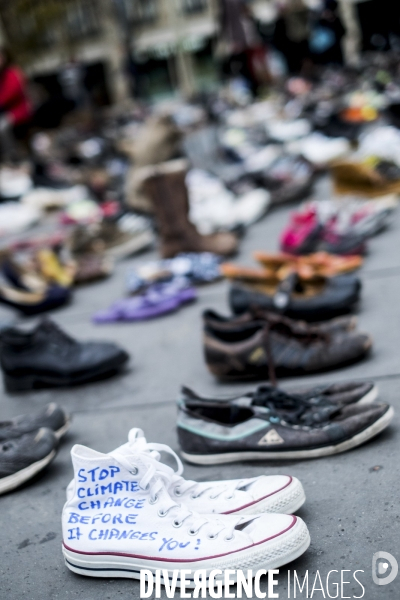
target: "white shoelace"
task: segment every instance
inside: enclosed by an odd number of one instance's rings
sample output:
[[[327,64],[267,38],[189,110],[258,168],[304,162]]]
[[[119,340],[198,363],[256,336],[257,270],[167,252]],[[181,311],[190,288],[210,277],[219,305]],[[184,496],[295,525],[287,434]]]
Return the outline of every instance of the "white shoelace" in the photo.
[[[142,475],[138,484],[141,489],[148,492],[150,497],[149,504],[161,503],[157,514],[162,518],[168,515],[174,517],[173,526],[177,528],[182,526],[186,521],[189,535],[196,535],[204,526],[208,525],[208,538],[215,539],[224,530],[226,542],[234,538],[234,529],[239,525],[246,522],[250,518],[236,517],[230,517],[224,521],[216,517],[211,520],[191,511],[185,506],[174,502],[171,498],[165,485],[170,483],[170,474],[167,470],[174,472],[167,466],[156,461],[150,453],[155,452],[146,448],[147,452],[143,452],[138,449],[136,442],[132,446],[132,453],[124,451],[117,450],[110,453],[113,458],[128,470],[132,475],[136,475],[140,470],[136,465],[139,457],[141,463],[146,466],[146,472]],[[158,447],[163,445],[154,444]]]
[[[184,469],[181,461],[177,454],[167,445],[155,443],[148,443],[145,438],[141,429],[135,428],[130,431],[128,444],[131,450],[140,452],[146,454],[158,463],[156,471],[163,474],[169,478],[165,480],[167,485],[173,487],[174,494],[178,497],[191,492],[192,500],[204,496],[207,492],[211,492],[207,499],[213,500],[219,498],[222,494],[226,494],[225,499],[228,500],[233,498],[236,491],[246,486],[246,480],[240,480],[229,484],[208,482],[208,486],[204,488],[204,485],[194,481],[183,479],[182,474]],[[160,452],[165,452],[173,457],[177,464],[177,470],[175,471],[170,467],[160,462]]]

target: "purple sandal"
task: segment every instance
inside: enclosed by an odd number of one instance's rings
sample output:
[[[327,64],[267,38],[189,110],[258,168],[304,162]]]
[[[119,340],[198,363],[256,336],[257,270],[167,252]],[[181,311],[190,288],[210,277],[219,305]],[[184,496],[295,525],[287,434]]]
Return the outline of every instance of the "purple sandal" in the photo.
[[[197,293],[194,287],[189,286],[186,280],[176,279],[170,282],[151,285],[146,292],[140,295],[120,300],[112,304],[109,309],[96,313],[93,318],[94,323],[108,323],[122,321],[138,321],[150,319],[176,311],[180,306],[193,301],[197,298]]]

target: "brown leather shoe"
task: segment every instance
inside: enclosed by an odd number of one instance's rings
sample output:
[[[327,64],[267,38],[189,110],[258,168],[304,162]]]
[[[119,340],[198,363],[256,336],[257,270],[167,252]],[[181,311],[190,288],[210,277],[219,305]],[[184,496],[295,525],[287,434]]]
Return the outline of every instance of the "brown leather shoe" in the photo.
[[[167,162],[157,166],[149,167],[147,178],[143,181],[143,188],[153,204],[161,242],[161,253],[164,258],[171,258],[182,252],[211,252],[223,256],[233,255],[237,250],[238,240],[232,233],[220,233],[212,235],[200,235],[188,218],[189,206],[188,195],[185,180],[187,169],[187,160],[177,160]]]
[[[217,377],[224,380],[247,379],[269,379],[274,385],[276,381],[275,375],[300,375],[342,367],[357,361],[364,357],[373,345],[371,339],[367,334],[342,331],[331,335],[316,331],[311,328],[299,329],[291,325],[290,320],[274,319],[263,322],[255,322],[230,330],[221,330],[215,329],[206,324],[204,330],[204,347],[206,363],[210,371]]]

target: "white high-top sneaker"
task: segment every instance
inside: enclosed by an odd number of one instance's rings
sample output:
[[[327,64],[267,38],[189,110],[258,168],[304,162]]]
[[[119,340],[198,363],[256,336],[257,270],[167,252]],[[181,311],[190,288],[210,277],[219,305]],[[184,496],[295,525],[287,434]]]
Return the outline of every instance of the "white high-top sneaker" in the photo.
[[[305,494],[301,483],[297,478],[285,475],[262,476],[244,479],[198,483],[194,481],[186,480],[182,477],[183,466],[178,456],[168,445],[147,442],[141,429],[135,428],[129,432],[129,442],[120,448],[121,451],[132,453],[138,451],[144,453],[153,460],[153,464],[157,471],[162,473],[165,484],[171,497],[178,502],[184,502],[188,508],[197,512],[207,514],[213,513],[226,514],[249,514],[272,513],[293,514],[305,503]],[[177,463],[177,471],[160,462],[161,452],[172,455]],[[71,499],[74,489],[74,480],[67,487],[67,499]]]
[[[71,451],[75,477],[73,497],[65,503],[62,516],[63,536],[63,551],[67,567],[76,573],[94,577],[117,577],[140,578],[140,569],[167,570],[170,578],[176,569],[205,570],[208,576],[212,569],[252,570],[277,568],[299,557],[309,547],[310,539],[306,524],[296,516],[264,514],[259,516],[221,515],[200,515],[177,503],[170,496],[164,482],[170,478],[157,468],[159,464],[147,453],[134,448],[121,447],[110,454],[103,454],[77,444]]]

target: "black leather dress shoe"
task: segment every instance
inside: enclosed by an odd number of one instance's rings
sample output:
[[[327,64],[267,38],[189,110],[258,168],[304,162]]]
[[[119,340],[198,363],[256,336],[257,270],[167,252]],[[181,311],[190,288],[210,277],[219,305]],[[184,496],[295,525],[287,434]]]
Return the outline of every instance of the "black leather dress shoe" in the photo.
[[[3,371],[5,387],[9,393],[46,387],[63,387],[79,384],[113,375],[127,362],[129,354],[115,344],[107,342],[79,342],[62,331],[53,321],[45,319],[33,331],[25,332],[15,328],[4,331],[1,338],[0,355],[0,363]]]
[[[260,308],[266,311],[277,312],[292,319],[311,322],[328,320],[347,313],[352,310],[360,298],[361,284],[359,279],[351,275],[341,275],[336,277],[321,279],[321,283],[306,285],[294,277],[286,280],[280,285],[275,294],[271,294],[260,286],[254,285],[234,284],[231,289],[229,299],[232,311],[236,314],[241,314],[255,308]]]

